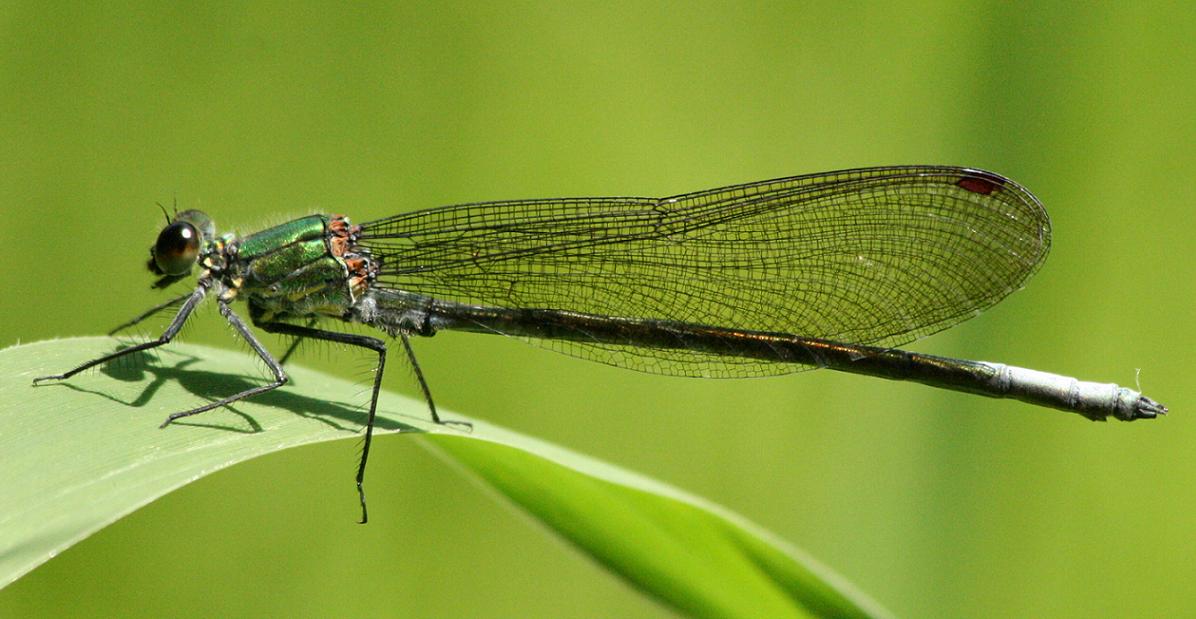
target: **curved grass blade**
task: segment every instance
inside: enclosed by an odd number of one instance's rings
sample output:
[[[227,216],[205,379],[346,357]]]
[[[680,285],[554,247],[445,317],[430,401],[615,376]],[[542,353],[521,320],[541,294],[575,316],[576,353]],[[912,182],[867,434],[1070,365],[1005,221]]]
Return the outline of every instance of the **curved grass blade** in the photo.
[[[252,359],[234,352],[191,345],[174,345],[156,361],[110,367],[67,384],[35,388],[29,385],[33,377],[85,355],[110,351],[114,341],[106,338],[78,338],[23,345],[0,351],[0,448],[5,464],[0,469],[0,586],[6,585],[80,540],[173,490],[232,464],[291,447],[341,438],[358,439],[362,418],[357,405],[327,400],[328,393],[354,394],[352,383],[298,367],[290,368],[297,384],[198,418],[190,424],[158,430],[162,418],[185,401],[214,397],[259,379]],[[648,594],[691,615],[709,617],[802,616],[880,616],[887,613],[823,566],[733,513],[656,481],[478,420],[469,435],[427,422],[425,404],[387,393],[378,431],[429,433],[434,444],[575,545]]]

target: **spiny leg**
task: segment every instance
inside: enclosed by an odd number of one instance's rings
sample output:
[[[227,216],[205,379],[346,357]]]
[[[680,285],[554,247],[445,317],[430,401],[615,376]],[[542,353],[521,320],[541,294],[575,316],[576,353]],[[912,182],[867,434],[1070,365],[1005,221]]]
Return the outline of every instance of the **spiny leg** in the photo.
[[[191,293],[187,293],[158,305],[146,311],[134,318],[110,330],[107,335],[111,336],[127,328],[134,326],[164,310],[184,301],[193,295]]]
[[[412,368],[417,381],[428,405],[433,423],[442,424],[437,412],[430,390],[419,365],[410,342],[409,335],[405,332],[398,332],[410,364]]]
[[[366,348],[377,352],[379,361],[376,368],[368,413],[363,449],[356,477],[356,482],[362,513],[361,524],[368,522],[368,514],[363,484],[366,466],[372,441],[372,434],[375,422],[377,405],[385,364],[387,347],[383,341],[373,337],[329,331],[285,323],[272,322],[257,325],[268,332],[336,342]]]
[[[472,428],[472,423],[463,421],[451,420],[441,420],[438,415],[430,390],[414,352],[413,348],[410,342],[410,337],[408,333],[400,331],[399,336],[418,383],[429,407],[432,419],[436,423],[440,425],[457,425]]]
[[[171,414],[159,427],[163,427],[178,419],[194,415],[223,406],[236,401],[270,391],[286,383],[288,378],[282,367],[256,338],[240,317],[236,315],[227,303],[220,301],[218,305],[221,314],[245,339],[258,356],[267,364],[274,376],[273,382],[243,391],[215,402],[189,410]]]
[[[171,341],[181,328],[195,308],[204,299],[207,289],[201,286],[187,295],[186,300],[168,327],[157,339],[139,344],[110,353],[82,364],[62,374],[35,378],[32,384],[37,385],[40,381],[55,380],[65,380],[87,369],[107,362],[120,357],[161,346]],[[145,315],[160,311],[160,306]]]
[[[279,363],[285,366],[290,358],[297,349],[303,338],[302,336],[295,336],[288,348],[279,359]],[[317,320],[313,318],[308,321],[306,327],[311,328],[316,324]]]

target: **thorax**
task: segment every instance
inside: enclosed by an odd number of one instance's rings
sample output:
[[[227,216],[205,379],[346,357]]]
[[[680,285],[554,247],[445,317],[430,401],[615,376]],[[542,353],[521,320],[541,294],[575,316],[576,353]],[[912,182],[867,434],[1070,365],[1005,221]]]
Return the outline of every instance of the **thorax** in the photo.
[[[373,281],[377,268],[366,251],[356,246],[360,227],[351,225],[347,218],[337,215],[310,215],[246,236],[227,235],[215,241],[212,250],[204,257],[203,266],[221,282],[226,302],[241,296],[248,301],[255,322],[259,322],[314,315],[344,317]]]

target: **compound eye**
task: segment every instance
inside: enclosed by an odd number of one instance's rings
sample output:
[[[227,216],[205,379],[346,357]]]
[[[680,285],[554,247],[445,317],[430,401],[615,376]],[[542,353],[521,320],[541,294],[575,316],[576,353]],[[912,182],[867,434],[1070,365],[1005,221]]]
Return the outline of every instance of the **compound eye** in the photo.
[[[196,261],[199,254],[200,244],[200,232],[189,222],[177,221],[167,226],[160,234],[153,249],[153,260],[163,274],[175,276],[187,274]]]

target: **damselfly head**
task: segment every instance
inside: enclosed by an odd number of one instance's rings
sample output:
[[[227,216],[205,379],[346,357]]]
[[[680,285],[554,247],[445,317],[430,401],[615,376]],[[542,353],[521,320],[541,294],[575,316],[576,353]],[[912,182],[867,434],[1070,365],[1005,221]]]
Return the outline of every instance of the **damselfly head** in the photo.
[[[205,214],[197,210],[186,210],[175,215],[174,219],[161,231],[154,246],[150,250],[151,258],[147,265],[154,274],[176,278],[186,275],[197,260],[206,242],[212,239],[215,233],[213,221]]]

